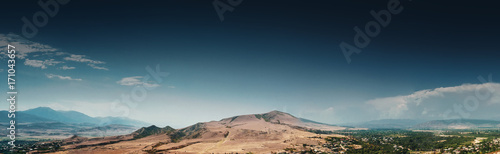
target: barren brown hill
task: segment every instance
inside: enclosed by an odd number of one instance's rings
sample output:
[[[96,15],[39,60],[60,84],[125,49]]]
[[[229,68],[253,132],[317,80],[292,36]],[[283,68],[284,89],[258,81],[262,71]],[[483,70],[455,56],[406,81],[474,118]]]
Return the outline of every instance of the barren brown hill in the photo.
[[[335,134],[327,135],[321,135],[306,131],[310,129],[316,129],[333,131],[347,129],[343,127],[328,125],[294,117],[287,113],[277,111],[273,111],[268,113],[260,114],[243,115],[223,119],[219,121],[215,121],[200,123],[181,129],[174,130],[169,127],[161,128],[154,126],[143,128],[129,135],[94,139],[78,138],[80,142],[62,146],[62,150],[57,153],[162,153],[245,153],[249,152],[258,153],[283,152],[287,149],[306,150],[313,149],[328,152],[320,146],[324,143],[324,138],[330,136],[343,137],[345,136]]]

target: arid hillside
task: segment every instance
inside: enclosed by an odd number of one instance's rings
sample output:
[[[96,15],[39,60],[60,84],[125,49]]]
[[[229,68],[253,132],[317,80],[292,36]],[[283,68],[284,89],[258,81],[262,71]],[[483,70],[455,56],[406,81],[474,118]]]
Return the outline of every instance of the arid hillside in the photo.
[[[169,127],[161,128],[154,126],[140,129],[131,134],[118,136],[98,138],[90,138],[74,137],[60,141],[54,141],[49,144],[53,144],[57,142],[61,147],[54,153],[232,153],[245,153],[250,152],[257,153],[284,152],[291,149],[300,150],[311,150],[326,151],[328,150],[320,146],[326,141],[323,138],[330,136],[343,137],[342,135],[322,135],[310,132],[310,130],[316,130],[331,131],[347,129],[348,128],[324,124],[308,120],[297,118],[287,113],[277,111],[273,111],[268,113],[236,116],[220,120],[195,124],[185,128],[175,130]]]

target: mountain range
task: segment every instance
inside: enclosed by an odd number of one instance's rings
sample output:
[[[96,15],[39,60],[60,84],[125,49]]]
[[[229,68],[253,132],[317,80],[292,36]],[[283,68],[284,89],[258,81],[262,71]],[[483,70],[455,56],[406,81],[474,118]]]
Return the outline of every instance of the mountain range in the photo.
[[[474,129],[480,128],[491,129],[500,129],[500,122],[492,120],[439,120],[429,121],[405,119],[388,119],[371,121],[354,125],[347,127],[321,123],[306,119],[296,117],[288,113],[277,111],[272,111],[267,113],[234,116],[215,121],[197,123],[184,128],[177,129],[167,126],[162,128],[153,125],[136,129],[132,131],[121,125],[112,125],[82,129],[77,132],[92,132],[96,130],[122,131],[119,135],[110,136],[105,134],[100,137],[82,137],[76,133],[71,137],[65,139],[38,143],[42,145],[55,145],[60,146],[60,150],[70,153],[87,153],[91,151],[95,153],[223,153],[227,152],[234,153],[245,153],[252,152],[256,153],[285,152],[284,149],[306,150],[311,148],[319,150],[329,150],[317,145],[324,145],[324,138],[333,137],[342,138],[347,136],[334,134],[335,131],[350,130],[368,130],[357,126],[365,126],[371,129]],[[59,114],[68,114],[66,118],[56,118],[52,115],[46,115],[42,118],[70,122],[75,119],[91,120],[79,113],[55,111]],[[44,108],[33,110],[45,114],[54,114],[54,112]],[[57,127],[64,128],[64,124],[56,121]],[[123,133],[126,129],[130,133]]]
[[[75,111],[59,111],[46,107],[40,107],[23,111],[17,111],[15,115],[16,125],[16,132],[19,137],[49,139],[57,139],[66,138],[74,135],[94,137],[99,136],[111,136],[128,134],[136,130],[141,127],[150,125],[150,124],[136,120],[122,117],[91,117],[85,114]],[[7,127],[9,122],[11,119],[6,116],[0,116],[0,126]],[[4,136],[7,135],[8,131],[0,131],[0,135]],[[0,114],[7,115],[9,111],[0,111]]]
[[[99,126],[111,125],[112,124],[129,125],[139,127],[151,125],[151,124],[144,122],[127,118],[121,117],[91,117],[87,115],[80,112],[74,111],[57,111],[52,109],[48,107],[40,107],[22,111],[16,111],[16,122],[21,123],[30,123],[53,122],[57,122],[69,124],[83,124]],[[10,119],[6,116],[0,116],[0,122],[8,122]],[[0,111],[0,114],[7,114],[9,111]]]
[[[299,118],[287,113],[278,111],[272,111],[272,112],[261,114],[243,115],[230,117],[222,120],[230,119],[231,122],[236,120],[253,118],[262,119],[268,122],[288,125],[304,129],[309,129],[324,130],[328,131],[355,128],[382,129],[459,129],[464,128],[468,129],[479,128],[492,128],[499,127],[500,122],[495,120],[475,120],[471,119],[453,120],[426,120],[404,119],[382,119],[359,123],[347,124],[340,126],[322,123],[302,118]],[[16,121],[20,124],[29,124],[32,126],[43,126],[43,123],[60,124],[78,126],[97,127],[106,128],[102,126],[110,125],[114,126],[121,125],[138,128],[151,125],[151,124],[144,122],[123,117],[91,117],[78,111],[64,111],[54,110],[48,107],[39,107],[31,109],[16,112]],[[10,119],[6,116],[0,116],[0,125],[6,125]],[[8,111],[0,111],[0,114],[8,115]]]
[[[222,119],[217,121],[202,122],[180,129],[174,129],[168,126],[163,128],[155,126],[143,127],[127,135],[112,136],[96,138],[90,138],[74,136],[70,138],[60,141],[53,141],[48,145],[57,144],[66,152],[73,153],[83,153],[91,151],[95,153],[222,153],[226,152],[241,153],[245,153],[252,152],[257,153],[284,152],[283,149],[289,148],[298,149],[307,149],[306,145],[322,145],[319,143],[326,142],[322,138],[329,137],[344,137],[343,135],[333,134],[316,134],[313,130],[331,131],[351,129],[357,129],[320,123],[310,120],[299,118],[287,113],[278,111],[272,111],[267,113],[259,114],[240,115]]]

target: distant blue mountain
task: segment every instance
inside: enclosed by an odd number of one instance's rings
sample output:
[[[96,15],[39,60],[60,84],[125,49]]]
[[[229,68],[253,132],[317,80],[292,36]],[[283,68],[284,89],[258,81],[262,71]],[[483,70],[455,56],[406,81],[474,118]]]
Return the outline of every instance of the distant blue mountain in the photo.
[[[113,124],[129,125],[134,126],[141,127],[151,125],[151,124],[140,121],[127,118],[123,117],[91,117],[87,115],[80,112],[74,111],[57,111],[52,109],[48,107],[40,107],[31,109],[24,111],[20,111],[16,112],[16,122],[21,123],[30,123],[53,122],[58,122],[72,124],[89,124],[99,126],[103,126]],[[10,119],[7,117],[8,111],[0,111],[0,115],[1,114],[6,116],[0,116],[0,123],[8,123]]]
[[[29,123],[46,122],[57,122],[54,120],[52,120],[29,114],[27,114],[22,111],[19,111],[15,113],[15,120],[19,122],[21,121],[25,123]],[[5,124],[10,122],[11,119],[7,116],[10,113],[7,111],[0,111],[0,123],[1,123]]]
[[[469,119],[451,119],[447,120],[436,120],[430,121],[416,125],[411,129],[496,129],[500,128],[500,121],[496,120],[489,120]]]
[[[28,114],[47,119],[53,120],[58,122],[67,123],[95,123],[93,124],[100,122],[96,119],[82,113],[75,111],[57,111],[52,109],[48,107],[37,107],[39,108],[30,109],[22,112]]]
[[[403,119],[383,119],[379,120],[375,120],[361,123],[355,124],[350,124],[353,126],[362,128],[379,129],[407,129],[412,127],[420,123],[425,122],[425,120],[404,119]]]
[[[432,120],[428,121],[424,120],[406,119],[384,119],[380,120],[376,120],[355,124],[351,124],[349,125],[362,128],[379,129],[427,129],[431,130],[436,129],[496,129],[500,128],[500,121],[494,120],[487,120],[465,119],[461,119],[439,120]]]
[[[129,125],[133,126],[142,127],[152,125],[149,123],[143,122],[141,121],[128,118],[122,117],[97,117],[94,119],[98,119],[99,123],[96,123],[101,126],[114,124]]]

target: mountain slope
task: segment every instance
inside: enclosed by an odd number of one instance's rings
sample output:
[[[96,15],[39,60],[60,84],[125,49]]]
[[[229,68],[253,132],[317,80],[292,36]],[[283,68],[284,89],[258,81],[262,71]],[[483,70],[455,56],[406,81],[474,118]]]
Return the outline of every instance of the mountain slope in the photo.
[[[147,127],[143,127],[137,130],[133,133],[132,133],[136,139],[141,138],[148,136],[160,134],[166,134],[175,131],[175,129],[169,126],[163,127],[165,128],[160,128],[154,125]]]
[[[263,120],[271,123],[288,125],[294,127],[299,127],[305,129],[311,129],[327,131],[343,130],[348,128],[344,127],[343,127],[316,122],[311,120],[300,118],[298,118],[288,113],[277,111],[273,111],[266,113],[262,114],[258,114],[244,115],[223,119],[220,121],[229,121],[230,122],[242,120],[244,121],[247,120]]]
[[[291,148],[298,150],[306,150],[308,145],[316,146],[321,145],[325,142],[324,137],[344,137],[346,136],[335,134],[316,134],[305,130],[316,128],[327,130],[338,130],[347,129],[344,127],[332,126],[305,119],[301,119],[284,112],[274,111],[268,113],[260,114],[241,115],[223,119],[218,121],[202,122],[180,129],[174,130],[169,127],[161,128],[154,126],[144,127],[131,134],[127,135],[91,140],[75,144],[68,144],[62,147],[66,151],[70,153],[84,153],[91,150],[95,153],[250,153],[248,152],[259,153],[284,152],[284,149]]]
[[[294,145],[315,145],[325,140],[319,139],[317,134],[306,131],[312,129],[328,130],[330,131],[347,129],[345,127],[333,126],[320,123],[305,119],[301,119],[287,113],[278,111],[273,111],[263,114],[253,114],[236,116],[215,121],[200,123],[178,130],[182,137],[174,143],[165,144],[154,148],[154,150],[171,152],[214,153],[223,153],[227,152],[242,153],[252,152],[261,153],[267,153],[273,151],[279,151]],[[173,136],[170,135],[171,141],[174,141]],[[332,136],[340,136],[338,135],[332,134]],[[293,147],[298,149],[301,147]]]
[[[39,108],[30,109],[22,112],[32,115],[60,122],[67,123],[97,123],[100,121],[82,113],[74,111],[56,111],[48,107],[37,107]]]

